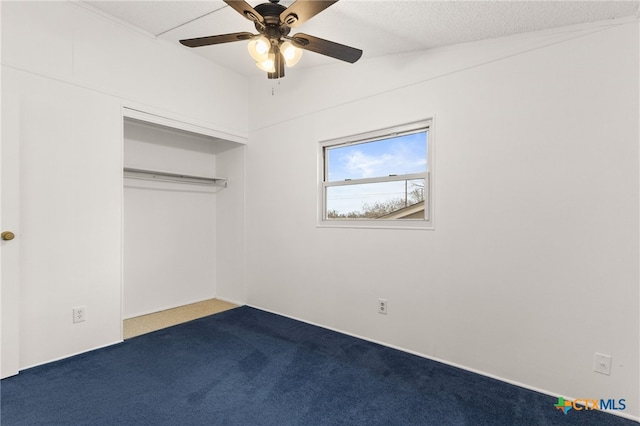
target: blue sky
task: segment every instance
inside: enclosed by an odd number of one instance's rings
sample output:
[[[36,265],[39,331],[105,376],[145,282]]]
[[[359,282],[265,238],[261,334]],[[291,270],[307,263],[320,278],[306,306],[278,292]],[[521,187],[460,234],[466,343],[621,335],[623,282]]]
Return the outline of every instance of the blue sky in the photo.
[[[347,179],[356,179],[425,172],[427,168],[427,132],[421,132],[367,143],[344,146],[328,150],[329,172],[328,181],[339,181]],[[336,210],[341,213],[346,213],[360,210],[365,202],[370,204],[404,196],[404,181],[398,182],[386,182],[361,185],[334,187],[329,188],[327,199],[327,206],[329,210]],[[416,186],[408,185],[409,191]],[[420,185],[425,183],[420,179]]]
[[[350,145],[337,148],[329,149],[329,172],[328,181],[386,176],[396,174],[420,173],[426,171],[427,165],[427,146],[426,133],[422,132],[368,143]]]

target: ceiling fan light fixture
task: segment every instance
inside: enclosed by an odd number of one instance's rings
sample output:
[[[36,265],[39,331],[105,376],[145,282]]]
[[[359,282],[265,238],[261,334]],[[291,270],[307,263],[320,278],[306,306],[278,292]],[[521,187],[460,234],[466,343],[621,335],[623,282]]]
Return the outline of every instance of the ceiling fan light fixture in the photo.
[[[252,58],[257,62],[262,62],[268,59],[268,55],[271,47],[271,43],[265,36],[261,36],[253,39],[249,41],[248,46],[248,50]]]
[[[290,41],[286,41],[281,44],[280,50],[284,58],[285,62],[288,67],[292,67],[298,63],[302,56],[303,50],[294,46]]]
[[[265,59],[256,62],[256,66],[262,70],[269,73],[274,73],[275,71],[275,53],[273,52],[269,52],[271,53],[268,53]]]

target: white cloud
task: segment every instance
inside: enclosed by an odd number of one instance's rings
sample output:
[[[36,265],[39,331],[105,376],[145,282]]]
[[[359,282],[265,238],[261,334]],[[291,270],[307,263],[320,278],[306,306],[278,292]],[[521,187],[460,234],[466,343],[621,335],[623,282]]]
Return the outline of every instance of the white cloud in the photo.
[[[404,145],[397,145],[390,152],[378,155],[370,155],[358,150],[353,151],[343,159],[345,168],[349,175],[353,178],[363,178],[379,176],[385,176],[391,174],[398,174],[413,173],[424,170],[426,163],[426,158],[422,157],[416,157],[414,153]]]

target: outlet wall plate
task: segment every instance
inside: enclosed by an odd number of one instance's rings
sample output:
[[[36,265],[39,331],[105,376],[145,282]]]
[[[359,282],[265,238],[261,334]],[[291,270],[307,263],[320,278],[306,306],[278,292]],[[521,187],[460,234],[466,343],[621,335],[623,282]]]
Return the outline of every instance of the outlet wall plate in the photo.
[[[73,308],[73,323],[85,322],[86,318],[86,307],[82,306],[81,307],[77,307]]]
[[[378,313],[387,315],[388,310],[388,303],[386,299],[380,298],[378,300]]]
[[[611,374],[611,363],[612,359],[610,355],[607,355],[599,353],[595,353],[594,360],[594,371],[602,374],[609,375]]]

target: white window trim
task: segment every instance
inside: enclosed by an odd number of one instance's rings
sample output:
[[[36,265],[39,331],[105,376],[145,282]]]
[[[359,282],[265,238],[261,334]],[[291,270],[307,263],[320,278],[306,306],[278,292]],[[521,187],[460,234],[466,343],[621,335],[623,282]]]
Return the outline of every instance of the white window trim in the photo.
[[[433,119],[419,121],[340,138],[322,141],[318,145],[318,207],[317,228],[357,228],[434,230],[433,188],[434,142]],[[339,145],[354,144],[374,141],[417,131],[425,128],[428,132],[428,139],[427,172],[394,176],[356,179],[329,183],[325,182],[324,178],[328,173],[324,159],[325,148]],[[331,186],[351,185],[369,183],[385,182],[395,180],[418,179],[425,178],[425,219],[387,220],[381,219],[371,220],[363,219],[351,220],[347,219],[331,220],[326,219],[326,187]]]

